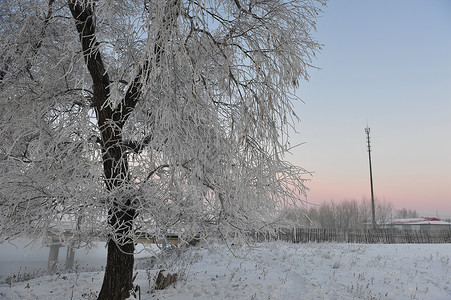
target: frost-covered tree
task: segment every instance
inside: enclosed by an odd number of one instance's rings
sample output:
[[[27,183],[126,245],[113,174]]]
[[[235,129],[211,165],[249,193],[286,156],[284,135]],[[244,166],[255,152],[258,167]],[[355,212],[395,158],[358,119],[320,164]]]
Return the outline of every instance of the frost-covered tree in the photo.
[[[418,218],[419,216],[415,209],[412,210],[412,209],[401,208],[403,209],[396,210],[395,214],[395,218],[403,219],[410,218]]]
[[[320,45],[311,38],[323,0],[76,0],[16,0],[0,2],[0,140],[0,230],[3,237],[31,236],[42,239],[49,231],[60,236],[69,228],[74,237],[87,241],[93,236],[104,236],[108,242],[108,254],[104,281],[98,299],[125,299],[132,287],[134,241],[138,235],[164,236],[169,231],[179,232],[186,241],[200,232],[204,236],[213,233],[224,237],[272,228],[276,209],[303,199],[306,190],[304,183],[305,170],[284,161],[284,153],[289,150],[288,132],[298,118],[293,110],[294,91],[300,80],[308,79],[307,71]]]

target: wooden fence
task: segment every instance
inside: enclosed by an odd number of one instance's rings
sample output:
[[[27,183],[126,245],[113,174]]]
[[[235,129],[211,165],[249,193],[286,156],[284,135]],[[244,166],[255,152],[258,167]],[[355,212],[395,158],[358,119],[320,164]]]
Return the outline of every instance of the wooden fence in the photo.
[[[346,232],[333,229],[303,228],[296,228],[292,229],[282,228],[272,234],[255,234],[256,241],[281,240],[296,243],[319,242],[331,242],[354,243],[366,243],[370,244],[377,243],[385,244],[404,243],[451,243],[451,230],[419,231],[409,231],[411,230],[396,231],[384,229],[353,231]]]

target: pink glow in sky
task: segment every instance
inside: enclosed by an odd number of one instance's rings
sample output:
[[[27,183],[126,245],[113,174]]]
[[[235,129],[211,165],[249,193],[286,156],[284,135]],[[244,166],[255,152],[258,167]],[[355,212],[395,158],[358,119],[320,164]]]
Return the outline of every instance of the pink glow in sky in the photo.
[[[330,1],[318,23],[316,37],[324,46],[324,50],[317,55],[316,65],[322,70],[310,70],[311,81],[303,84],[298,94],[306,104],[296,104],[296,109],[302,120],[297,128],[300,134],[291,136],[294,141],[306,143],[293,151],[293,155],[289,159],[315,173],[310,184],[309,201],[316,203],[334,200],[370,198],[369,172],[365,128],[368,122],[371,132],[374,191],[377,199],[390,202],[397,208],[415,209],[422,215],[437,215],[451,218],[451,2],[445,0],[423,1],[410,0],[396,1],[371,1],[347,0],[343,1]]]

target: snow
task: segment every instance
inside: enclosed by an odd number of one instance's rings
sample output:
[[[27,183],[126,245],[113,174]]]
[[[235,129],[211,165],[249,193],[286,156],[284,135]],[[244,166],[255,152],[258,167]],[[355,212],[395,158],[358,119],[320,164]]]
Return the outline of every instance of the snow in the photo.
[[[395,299],[451,299],[451,244],[347,244],[325,243],[295,244],[280,242],[256,244],[253,248],[248,246],[228,248],[224,245],[216,244],[208,247],[192,247],[185,251],[176,250],[165,261],[163,265],[156,264],[154,268],[145,270],[146,262],[145,257],[138,260],[138,275],[135,281],[141,288],[141,299],[194,299],[198,300],[223,299]],[[0,286],[0,299],[93,299],[101,285],[103,272],[99,270],[94,272],[82,272],[48,275],[23,282],[13,283],[10,287],[7,283]],[[151,289],[160,266],[170,272],[178,271],[178,280],[174,285],[160,292]]]
[[[425,225],[429,224],[438,225],[447,225],[451,226],[451,222],[441,221],[437,219],[433,218],[411,218],[409,219],[398,219],[392,220],[394,221],[389,224],[394,225],[402,225],[406,224],[411,225]]]

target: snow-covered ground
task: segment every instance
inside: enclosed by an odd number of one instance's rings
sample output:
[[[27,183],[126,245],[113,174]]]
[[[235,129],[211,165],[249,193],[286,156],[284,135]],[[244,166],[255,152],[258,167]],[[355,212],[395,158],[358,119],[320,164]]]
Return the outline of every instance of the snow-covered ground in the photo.
[[[153,264],[144,258],[137,260],[138,274],[135,283],[141,287],[141,299],[319,299],[424,299],[451,300],[451,244],[412,244],[378,245],[324,243],[294,244],[280,242],[257,244],[253,249],[246,247],[234,247],[231,252],[225,245],[215,245],[208,248],[194,247],[185,252],[175,251],[166,261],[164,268],[178,271],[179,278],[175,285],[163,291],[151,291],[160,262]],[[28,281],[0,285],[0,299],[92,299],[101,286],[103,272],[99,270],[94,272],[82,272],[42,276]]]

